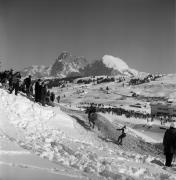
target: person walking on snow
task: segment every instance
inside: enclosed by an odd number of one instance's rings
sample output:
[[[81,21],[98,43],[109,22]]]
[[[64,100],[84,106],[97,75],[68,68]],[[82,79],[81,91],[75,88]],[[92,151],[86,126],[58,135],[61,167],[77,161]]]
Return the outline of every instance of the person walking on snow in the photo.
[[[173,157],[175,154],[176,156],[176,122],[171,122],[170,128],[165,131],[167,132],[165,132],[163,140],[164,152],[166,159],[165,166],[170,167],[172,163]]]
[[[126,137],[126,125],[121,128],[119,129],[115,129],[117,130],[121,130],[122,132],[122,133],[118,138],[117,143],[118,145],[122,145],[123,141],[122,143],[124,137]]]

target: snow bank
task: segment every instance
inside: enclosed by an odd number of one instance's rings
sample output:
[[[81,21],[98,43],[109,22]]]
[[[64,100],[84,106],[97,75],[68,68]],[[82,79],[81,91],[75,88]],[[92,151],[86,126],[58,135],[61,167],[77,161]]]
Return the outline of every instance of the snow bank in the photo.
[[[48,128],[56,128],[61,130],[68,135],[73,137],[78,136],[78,131],[75,130],[74,121],[71,117],[61,111],[59,107],[44,107],[36,103],[35,103],[24,97],[19,95],[18,96],[12,95],[14,94],[10,95],[5,91],[0,89],[0,108],[5,109],[8,114],[9,119],[15,124],[17,124],[24,129],[28,126],[29,122],[33,122],[31,123],[30,124],[31,128],[36,128],[36,125],[40,126],[44,126]]]

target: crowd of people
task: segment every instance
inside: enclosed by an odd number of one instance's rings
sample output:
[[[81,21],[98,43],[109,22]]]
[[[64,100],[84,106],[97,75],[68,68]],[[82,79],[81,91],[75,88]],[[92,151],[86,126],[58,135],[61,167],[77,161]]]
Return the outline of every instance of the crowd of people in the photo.
[[[12,91],[15,91],[15,95],[19,95],[18,94],[20,91],[24,93],[25,93],[28,98],[34,98],[35,102],[42,104],[44,107],[46,104],[49,105],[54,106],[55,96],[54,92],[50,92],[50,90],[49,90],[46,82],[41,80],[42,79],[32,80],[32,79],[31,75],[22,80],[20,72],[13,72],[13,69],[9,70],[8,70],[1,72],[0,73],[0,82],[4,88],[8,89],[8,90],[10,94],[14,92]],[[57,101],[59,102],[60,98],[61,97],[57,97]]]
[[[152,116],[148,113],[136,112],[138,111],[124,109],[120,107],[119,108],[117,107],[112,107],[110,106],[108,107],[103,104],[91,103],[82,102],[81,104],[80,102],[80,105],[81,107],[86,109],[86,108],[92,104],[96,107],[96,111],[99,112],[106,113],[110,113],[115,114],[119,116],[125,115],[126,118],[131,118],[131,117],[143,119],[146,119],[151,117]]]

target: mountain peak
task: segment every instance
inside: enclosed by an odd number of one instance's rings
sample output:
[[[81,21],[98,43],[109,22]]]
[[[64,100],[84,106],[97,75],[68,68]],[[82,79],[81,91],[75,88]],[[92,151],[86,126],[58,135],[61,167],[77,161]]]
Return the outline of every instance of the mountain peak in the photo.
[[[26,68],[22,71],[24,76],[30,74],[37,77],[50,76],[58,77],[62,78],[63,77],[73,76],[83,75],[81,76],[98,75],[119,75],[134,76],[138,75],[138,71],[135,70],[130,68],[129,67],[126,62],[119,58],[111,55],[105,55],[101,58],[103,59],[95,60],[90,64],[85,57],[81,56],[75,56],[71,54],[71,53],[67,51],[63,51],[56,59],[54,63],[49,67],[41,66],[33,66]]]
[[[71,53],[66,51],[64,51],[58,56],[57,60],[60,60],[65,59],[71,56]]]

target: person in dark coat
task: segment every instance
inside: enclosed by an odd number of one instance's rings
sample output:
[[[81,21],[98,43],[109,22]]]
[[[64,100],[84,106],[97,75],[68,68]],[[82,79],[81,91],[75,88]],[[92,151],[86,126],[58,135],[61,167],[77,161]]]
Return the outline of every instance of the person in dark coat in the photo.
[[[97,119],[96,109],[95,105],[91,104],[91,105],[87,110],[89,123],[90,127],[92,127],[94,129],[96,119]]]
[[[58,97],[56,98],[58,103],[60,102],[60,96],[56,96]]]
[[[41,81],[39,85],[38,94],[39,101],[41,104],[42,100],[42,84]]]
[[[8,77],[7,78],[9,82],[9,92],[12,88],[13,84],[12,85],[13,81],[12,83],[13,79],[13,69],[10,69],[8,76],[7,74]]]
[[[165,166],[170,167],[173,159],[173,157],[176,153],[176,122],[172,122],[169,129],[167,129],[164,135],[163,142],[164,149],[164,153],[166,158]]]
[[[41,79],[38,79],[35,84],[35,102],[40,102],[41,97],[40,99],[41,90],[40,92],[41,88],[40,86],[42,85],[40,85]]]
[[[47,89],[47,85],[43,82],[42,81],[41,94],[41,102],[44,107],[46,103],[46,101]]]
[[[88,109],[88,118],[90,118],[91,114],[96,112],[96,108],[92,103],[91,105]]]
[[[50,99],[53,103],[55,99],[55,95],[54,92],[51,92]]]
[[[31,77],[31,75],[29,75],[24,81],[26,88],[26,94],[29,98],[30,94],[30,90],[32,82]]]
[[[47,104],[50,105],[50,94],[51,94],[49,90],[48,90],[46,94],[46,98],[45,99]]]
[[[13,75],[12,82],[12,88],[10,90],[10,95],[13,91],[14,89],[15,91],[15,95],[17,95],[20,87],[20,82],[21,76],[19,72],[17,72]]]
[[[117,143],[118,145],[122,145],[123,142],[122,141],[125,136],[126,138],[126,125],[121,128],[119,129],[115,129],[117,130],[121,130],[122,132],[122,133],[118,138]]]

